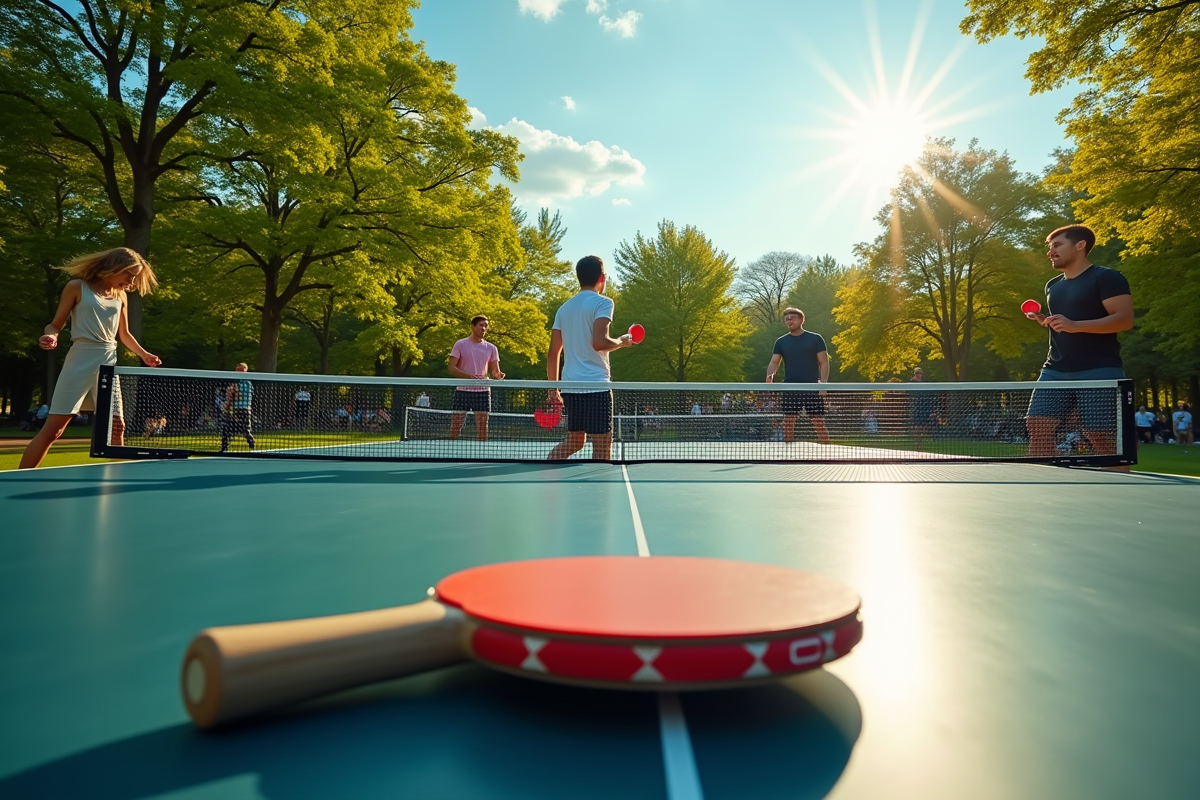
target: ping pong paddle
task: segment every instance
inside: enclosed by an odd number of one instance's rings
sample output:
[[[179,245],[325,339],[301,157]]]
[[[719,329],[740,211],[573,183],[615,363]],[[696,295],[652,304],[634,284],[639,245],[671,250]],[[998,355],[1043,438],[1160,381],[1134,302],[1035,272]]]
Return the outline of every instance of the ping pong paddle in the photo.
[[[560,424],[562,413],[562,406],[561,401],[551,401],[547,407],[543,408],[539,408],[534,411],[534,419],[537,425],[543,428],[555,428]]]
[[[645,339],[645,328],[640,324],[633,324],[628,330],[631,340],[634,344],[639,344]]]
[[[1033,299],[1028,299],[1021,304],[1021,311],[1026,314],[1035,314],[1040,312],[1041,308],[1041,304],[1037,301]]]
[[[847,654],[861,639],[860,599],[854,591],[836,580],[783,567],[695,557],[586,556],[510,562],[470,568],[441,579],[427,600],[408,606],[320,618],[212,628],[198,633],[185,653],[181,685],[188,713],[198,726],[207,728],[278,707],[357,686],[392,679],[473,659],[501,671],[543,680],[596,687],[653,690],[681,690],[745,686],[811,669]]]

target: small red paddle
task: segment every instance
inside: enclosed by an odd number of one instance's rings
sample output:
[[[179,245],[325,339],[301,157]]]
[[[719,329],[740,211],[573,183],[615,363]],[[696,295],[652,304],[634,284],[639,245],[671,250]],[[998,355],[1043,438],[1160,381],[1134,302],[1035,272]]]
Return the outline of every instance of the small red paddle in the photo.
[[[635,344],[639,344],[645,339],[645,328],[639,324],[634,324],[628,330],[631,340]]]
[[[556,428],[560,423],[562,415],[562,403],[560,399],[555,398],[550,400],[547,408],[537,408],[534,413],[534,418],[537,425],[543,428]]]
[[[1038,314],[1041,310],[1041,304],[1037,301],[1033,299],[1028,299],[1021,304],[1021,311],[1026,314]]]
[[[561,407],[552,407],[547,410],[538,408],[534,412],[534,420],[539,427],[546,428],[555,428],[560,424],[561,418]]]
[[[341,690],[434,669],[473,659],[498,670],[541,680],[605,688],[675,690],[744,686],[816,668],[848,653],[861,639],[860,599],[854,591],[836,580],[783,567],[695,557],[589,556],[511,562],[470,568],[442,579],[424,602],[407,606],[322,618],[214,628],[198,633],[185,654],[181,677],[185,705],[195,724],[205,728]]]

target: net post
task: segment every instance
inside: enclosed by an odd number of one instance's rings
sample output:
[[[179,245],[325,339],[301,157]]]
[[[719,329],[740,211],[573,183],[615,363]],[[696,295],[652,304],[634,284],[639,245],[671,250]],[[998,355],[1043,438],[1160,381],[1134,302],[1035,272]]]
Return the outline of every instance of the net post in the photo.
[[[100,365],[97,388],[96,405],[89,456],[93,458],[108,457],[111,443],[111,413],[115,366]]]
[[[1122,457],[1121,465],[1132,465],[1137,463],[1137,432],[1135,416],[1135,385],[1133,380],[1129,379],[1118,380],[1117,415],[1120,427],[1118,434],[1118,454]]]

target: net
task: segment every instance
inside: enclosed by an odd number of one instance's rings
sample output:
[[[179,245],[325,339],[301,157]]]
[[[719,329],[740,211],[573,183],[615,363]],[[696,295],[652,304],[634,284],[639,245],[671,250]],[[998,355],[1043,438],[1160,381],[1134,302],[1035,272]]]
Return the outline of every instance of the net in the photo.
[[[466,381],[450,379],[290,375],[116,367],[102,369],[93,456],[163,458],[208,455],[389,460],[518,461],[595,458],[625,463],[654,461],[767,462],[1026,461],[1090,465],[1135,464],[1136,434],[1132,419],[1132,383],[1125,381],[1014,383],[761,384],[613,383],[596,392],[597,384],[535,381]]]

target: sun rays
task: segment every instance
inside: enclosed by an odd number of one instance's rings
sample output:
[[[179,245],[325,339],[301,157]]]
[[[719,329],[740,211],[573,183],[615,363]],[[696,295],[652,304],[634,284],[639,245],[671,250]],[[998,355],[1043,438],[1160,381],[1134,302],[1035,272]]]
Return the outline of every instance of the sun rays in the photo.
[[[845,103],[841,109],[813,108],[814,113],[830,124],[800,131],[801,138],[832,143],[835,152],[802,168],[797,177],[801,181],[821,173],[836,172],[842,176],[823,204],[824,215],[849,197],[861,198],[863,223],[868,223],[907,168],[914,167],[927,140],[959,122],[982,115],[986,105],[977,103],[965,110],[953,110],[977,85],[973,83],[946,94],[938,91],[969,42],[964,39],[960,46],[946,53],[930,77],[917,81],[917,69],[921,56],[921,45],[929,13],[929,4],[923,6],[916,19],[905,60],[899,72],[887,68],[880,39],[875,8],[869,4],[864,9],[865,28],[871,55],[871,72],[865,78],[866,89],[857,89],[807,47],[806,58]]]

